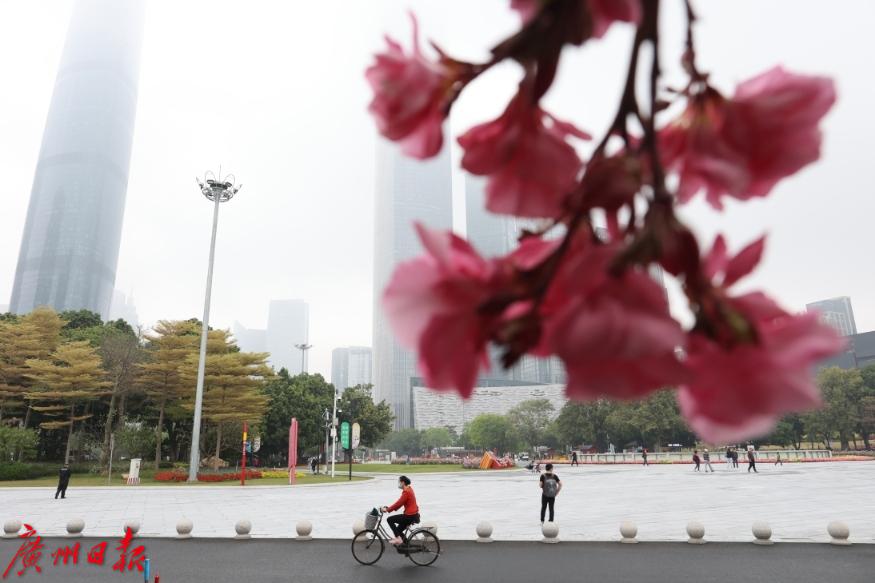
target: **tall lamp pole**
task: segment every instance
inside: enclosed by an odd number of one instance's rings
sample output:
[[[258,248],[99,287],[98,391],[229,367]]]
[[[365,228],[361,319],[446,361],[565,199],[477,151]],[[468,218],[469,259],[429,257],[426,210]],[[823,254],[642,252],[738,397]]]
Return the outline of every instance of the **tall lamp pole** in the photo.
[[[302,360],[301,367],[301,374],[307,373],[307,351],[313,347],[313,345],[305,343],[295,344],[294,346],[301,351],[301,356]]]
[[[228,175],[224,178],[215,176],[211,171],[205,173],[204,180],[197,179],[201,192],[206,198],[214,203],[212,229],[203,316],[197,379],[188,480],[190,482],[196,482],[200,460],[199,449],[205,369],[205,363],[209,324],[209,319],[215,248],[219,210],[220,203],[229,201],[243,185],[235,185],[235,179],[234,175]]]

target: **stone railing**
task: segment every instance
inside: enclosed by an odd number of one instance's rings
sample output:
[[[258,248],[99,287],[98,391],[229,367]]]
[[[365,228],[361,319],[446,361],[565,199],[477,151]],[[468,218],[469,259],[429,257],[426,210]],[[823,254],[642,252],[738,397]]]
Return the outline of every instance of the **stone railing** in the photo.
[[[764,450],[755,452],[757,460],[762,462],[775,461],[779,452],[783,461],[811,460],[832,458],[832,452],[828,450]],[[598,454],[579,454],[578,460],[582,464],[643,463],[642,453],[600,453]],[[653,464],[664,463],[692,462],[692,452],[648,452],[648,462]],[[711,452],[711,464],[726,462],[725,450],[715,450]],[[746,463],[746,451],[739,450],[739,463]],[[564,462],[570,463],[569,459]]]

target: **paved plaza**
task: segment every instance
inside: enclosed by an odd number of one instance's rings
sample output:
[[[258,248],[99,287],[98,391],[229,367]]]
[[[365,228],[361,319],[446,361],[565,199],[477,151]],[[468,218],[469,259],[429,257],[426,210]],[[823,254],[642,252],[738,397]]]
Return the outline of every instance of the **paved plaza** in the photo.
[[[556,505],[561,540],[610,541],[619,539],[619,522],[628,519],[637,523],[641,541],[685,541],[685,525],[692,519],[704,523],[707,540],[751,541],[751,524],[758,519],[768,521],[777,541],[827,542],[826,523],[837,519],[849,524],[852,542],[875,544],[875,462],[833,462],[760,466],[760,474],[747,474],[745,466],[733,471],[719,465],[715,474],[695,473],[690,465],[557,467],[564,486]],[[193,520],[195,537],[232,537],[236,520],[251,520],[253,537],[293,538],[297,520],[311,520],[314,538],[350,538],[352,523],[372,507],[393,502],[398,494],[394,475],[385,475],[352,484],[285,487],[234,486],[77,488],[74,477],[66,500],[53,500],[53,488],[0,488],[0,521],[15,518],[27,521],[45,535],[63,535],[67,520],[80,517],[86,521],[86,536],[117,536],[126,520],[140,520],[143,536],[175,536],[175,523],[183,517]],[[523,470],[411,475],[424,520],[437,522],[441,539],[472,540],[476,523],[486,520],[493,524],[495,540],[540,540],[538,476]]]

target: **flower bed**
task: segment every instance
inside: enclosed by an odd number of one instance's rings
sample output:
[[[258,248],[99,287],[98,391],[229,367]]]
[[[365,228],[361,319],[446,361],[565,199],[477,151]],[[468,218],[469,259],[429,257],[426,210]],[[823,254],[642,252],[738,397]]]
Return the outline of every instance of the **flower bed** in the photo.
[[[227,472],[225,473],[198,473],[197,478],[198,482],[212,482],[235,481],[241,480],[241,472]],[[155,481],[162,482],[183,482],[187,480],[187,474],[182,472],[174,471],[168,471],[164,472],[157,472],[154,477]],[[263,477],[263,472],[256,470],[246,470],[245,479],[259,479]]]

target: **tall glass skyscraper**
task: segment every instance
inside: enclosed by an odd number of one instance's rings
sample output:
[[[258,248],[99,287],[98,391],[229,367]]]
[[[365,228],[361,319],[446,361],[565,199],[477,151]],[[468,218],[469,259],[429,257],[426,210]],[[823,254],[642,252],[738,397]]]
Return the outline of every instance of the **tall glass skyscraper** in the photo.
[[[850,297],[842,296],[806,304],[807,311],[819,312],[822,321],[831,326],[842,336],[849,336],[857,334],[857,330]]]
[[[398,345],[383,313],[381,302],[383,290],[397,264],[421,253],[422,249],[413,227],[414,221],[419,221],[433,228],[451,229],[452,225],[452,175],[449,146],[436,158],[423,162],[405,157],[395,145],[380,141],[377,152],[377,168],[374,271],[375,299],[373,334],[373,357],[374,397],[376,401],[385,400],[393,409],[396,429],[413,427],[411,379],[415,377],[415,355]]]
[[[35,174],[11,299],[11,312],[25,313],[40,305],[47,305],[59,310],[86,308],[107,317],[113,295],[124,210],[137,103],[140,51],[143,23],[143,3],[139,0],[78,0],[75,5],[55,84]]]

